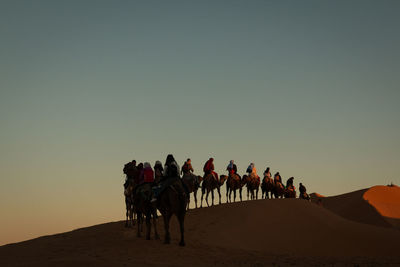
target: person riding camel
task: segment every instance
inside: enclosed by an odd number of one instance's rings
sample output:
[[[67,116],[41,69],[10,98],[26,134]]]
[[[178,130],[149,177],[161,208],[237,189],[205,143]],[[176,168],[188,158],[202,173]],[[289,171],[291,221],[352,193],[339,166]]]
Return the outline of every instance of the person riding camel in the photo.
[[[154,167],[155,182],[154,180],[155,184],[156,183],[160,182],[161,177],[163,176],[163,172],[164,170],[161,162],[160,161],[156,161]]]
[[[189,157],[186,162],[185,160],[185,162],[182,168],[181,173],[182,175],[182,172],[185,176],[185,174],[189,174],[194,172],[193,168],[191,164],[191,160]]]
[[[133,182],[133,179],[135,175],[136,169],[136,160],[132,160],[132,161],[125,164],[123,169],[123,173],[127,176],[126,177],[124,185],[125,190],[129,184]]]
[[[271,174],[270,169],[268,166],[264,172],[264,177],[266,177],[270,179],[271,179]]]
[[[143,167],[139,176],[139,182],[137,187],[136,188],[136,192],[143,195],[143,197],[147,198],[151,197],[151,192],[152,194],[151,187],[154,182],[154,172],[149,162],[144,162]]]
[[[287,188],[295,190],[295,188],[293,184],[294,177],[291,177],[287,180],[286,187]]]
[[[256,170],[255,165],[254,163],[250,163],[250,165],[248,167],[246,171],[249,175],[249,177],[258,179],[259,181],[260,179],[260,178],[257,174]]]
[[[166,161],[164,167],[164,172],[163,176],[166,178],[173,177],[180,177],[180,170],[179,166],[174,158],[172,154],[169,154],[166,159]]]
[[[153,190],[153,197],[151,201],[152,202],[156,202],[157,198],[164,190],[169,184],[168,180],[170,179],[168,178],[180,178],[179,176],[180,170],[178,165],[172,154],[169,154],[166,159],[165,165],[164,166],[163,175],[158,185],[157,185],[152,188]]]
[[[154,172],[152,168],[151,167],[150,163],[146,162],[144,163],[143,176],[143,183],[153,183],[154,181]]]
[[[226,170],[228,171],[229,175],[231,175],[236,174],[237,176],[237,167],[235,163],[234,165],[234,160],[230,160],[230,162],[227,167]]]
[[[279,183],[283,185],[282,180],[282,179],[279,172],[277,172],[274,176],[274,181],[275,183]]]
[[[214,170],[213,158],[210,158],[205,164],[203,168],[204,173],[204,177],[205,177],[210,174],[212,174],[212,175],[217,182],[219,181],[218,175]]]
[[[143,163],[139,163],[137,166],[136,171],[138,174],[139,175],[135,175],[134,179],[134,183],[135,185],[139,185],[139,184],[143,183],[143,167],[144,167]]]

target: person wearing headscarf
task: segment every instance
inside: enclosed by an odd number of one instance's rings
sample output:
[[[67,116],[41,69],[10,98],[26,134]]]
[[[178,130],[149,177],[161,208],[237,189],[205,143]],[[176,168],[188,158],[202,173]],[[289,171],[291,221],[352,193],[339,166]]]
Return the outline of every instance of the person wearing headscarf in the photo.
[[[204,174],[204,176],[206,176],[210,174],[214,175],[213,176],[216,180],[217,181],[219,180],[218,175],[214,170],[214,165],[213,160],[215,159],[211,158],[205,163],[205,164],[203,168]]]
[[[153,183],[154,181],[154,172],[149,162],[145,162],[144,164],[143,173],[143,182],[146,183]]]
[[[230,160],[230,162],[227,167],[226,170],[228,171],[229,175],[237,174],[237,167],[235,163],[234,165],[234,160]]]
[[[163,175],[163,172],[164,170],[161,162],[157,160],[154,165],[154,171],[155,179],[155,183],[158,183]]]
[[[133,161],[129,162],[124,165],[123,172],[126,176],[125,182],[124,185],[125,190],[129,184],[133,182],[133,179],[135,175],[136,169],[136,162],[134,159]]]
[[[275,183],[278,182],[282,184],[282,179],[279,172],[277,172],[274,176],[274,181]]]
[[[270,179],[271,178],[271,174],[270,169],[268,166],[264,172],[264,177],[266,177]]]
[[[156,201],[158,196],[164,191],[168,184],[167,179],[168,181],[168,178],[178,177],[179,179],[179,170],[180,170],[178,165],[172,154],[169,154],[166,159],[163,172],[163,176],[159,184],[152,188],[153,190],[153,197],[150,202],[154,202]],[[157,163],[156,161],[156,165],[158,165]]]
[[[144,166],[143,163],[139,163],[137,167],[137,173],[138,173],[135,183],[138,184],[142,184],[144,179],[144,175],[143,170]]]
[[[182,173],[185,174],[189,174],[194,172],[192,171],[194,171],[192,166],[191,164],[191,160],[189,157],[186,162],[185,160],[185,162],[181,170],[181,175]]]
[[[249,173],[249,177],[250,176],[258,177],[254,163],[250,163],[249,167],[248,165],[247,172]]]
[[[291,177],[287,180],[286,187],[287,188],[291,187],[294,188],[293,182],[294,178],[295,177]]]
[[[166,159],[166,161],[164,167],[164,177],[179,177],[180,171],[179,165],[177,163],[172,154],[169,154]]]
[[[300,182],[299,187],[300,194],[302,194],[306,193],[306,187],[301,183]]]

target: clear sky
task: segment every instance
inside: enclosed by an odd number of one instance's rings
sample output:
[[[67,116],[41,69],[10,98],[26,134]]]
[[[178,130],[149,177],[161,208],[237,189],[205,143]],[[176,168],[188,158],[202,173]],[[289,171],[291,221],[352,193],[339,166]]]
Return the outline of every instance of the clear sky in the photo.
[[[190,156],[197,174],[201,174],[202,165],[210,156],[214,157],[217,171],[222,173],[231,158],[235,160],[242,175],[250,162],[254,162],[260,174],[269,165],[273,173],[279,170],[285,180],[294,175],[296,186],[302,181],[310,192],[335,195],[379,184],[399,183],[400,147],[400,1],[238,1],[1,1],[0,9],[0,244],[73,229],[79,227],[124,218],[123,183],[122,166],[128,161],[164,161],[168,153],[174,154],[180,165]]]

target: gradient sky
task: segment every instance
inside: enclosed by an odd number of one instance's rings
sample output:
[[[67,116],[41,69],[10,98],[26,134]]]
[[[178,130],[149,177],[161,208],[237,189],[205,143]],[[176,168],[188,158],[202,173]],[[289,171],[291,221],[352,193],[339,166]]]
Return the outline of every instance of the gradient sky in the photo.
[[[122,166],[130,160],[146,161],[165,160],[166,154],[173,153],[181,166],[187,157],[191,157],[196,173],[201,174],[202,165],[210,156],[214,157],[217,171],[222,173],[231,158],[235,160],[242,175],[250,162],[254,162],[260,174],[269,165],[274,173],[279,170],[285,180],[294,175],[296,187],[302,181],[310,192],[318,192],[325,195],[335,195],[379,184],[399,183],[400,147],[400,1],[285,1],[1,1],[0,9],[0,244],[8,243],[103,222],[124,219],[123,184]]]

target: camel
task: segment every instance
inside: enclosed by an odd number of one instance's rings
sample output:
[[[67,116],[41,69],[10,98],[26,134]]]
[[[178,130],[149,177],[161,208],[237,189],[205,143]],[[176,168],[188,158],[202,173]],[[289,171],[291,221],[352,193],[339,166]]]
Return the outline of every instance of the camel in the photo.
[[[152,190],[150,184],[142,184],[137,187],[133,195],[134,203],[134,209],[137,214],[138,225],[137,232],[137,236],[140,237],[141,228],[143,217],[147,218],[146,219],[146,239],[150,241],[151,225],[151,218],[153,218],[153,223],[155,235],[155,239],[160,239],[157,230],[157,211],[156,204],[151,202],[150,201],[152,197]]]
[[[283,196],[285,192],[285,188],[282,183],[281,183],[278,181],[274,181],[274,187],[273,192],[272,192],[275,198],[283,198]]]
[[[274,182],[272,178],[265,176],[263,179],[261,186],[262,194],[262,198],[264,198],[264,194],[266,199],[269,199],[269,193],[271,193],[271,198],[272,198],[274,187]]]
[[[239,190],[239,193],[240,201],[242,201],[242,188],[245,183],[242,181],[241,177],[237,174],[230,174],[229,176],[223,175],[220,177],[225,176],[224,179],[227,179],[226,186],[226,194],[227,202],[231,202],[231,197],[232,191],[234,194],[234,203],[236,200],[236,190]]]
[[[296,192],[294,186],[289,186],[285,189],[284,196],[286,198],[296,198]]]
[[[247,189],[247,199],[249,199],[249,194],[251,199],[251,200],[258,199],[258,192],[260,184],[260,180],[259,177],[244,175],[243,177],[243,181],[245,182]]]
[[[207,190],[206,199],[207,206],[209,206],[208,200],[208,196],[211,190],[212,200],[212,205],[214,205],[214,189],[217,189],[217,191],[219,195],[219,204],[221,204],[221,197],[220,188],[223,184],[227,178],[225,175],[222,175],[219,180],[219,181],[216,180],[212,174],[208,174],[203,178],[202,187],[201,185],[202,189],[201,203],[200,207],[202,207],[203,196]]]
[[[179,177],[171,177],[166,180],[166,188],[160,194],[157,201],[157,207],[163,217],[164,222],[165,234],[165,238],[164,243],[169,245],[170,241],[169,223],[173,213],[177,216],[179,223],[180,227],[181,239],[179,245],[181,246],[185,246],[184,235],[184,220],[186,211],[187,201],[187,196],[184,189],[182,181]]]
[[[186,187],[186,188],[188,191],[188,193],[187,210],[189,210],[190,198],[190,193],[193,193],[195,202],[195,208],[197,208],[197,194],[198,188],[199,188],[203,178],[201,176],[197,176],[191,173],[187,173],[182,176],[182,181]]]
[[[134,217],[133,198],[132,191],[133,193],[133,186],[132,184],[128,184],[126,188],[124,190],[125,201],[126,211],[126,218],[125,227],[131,227],[136,224],[135,223]]]

